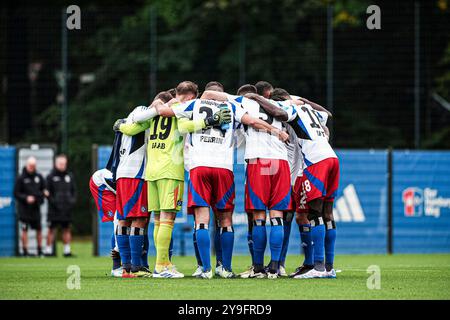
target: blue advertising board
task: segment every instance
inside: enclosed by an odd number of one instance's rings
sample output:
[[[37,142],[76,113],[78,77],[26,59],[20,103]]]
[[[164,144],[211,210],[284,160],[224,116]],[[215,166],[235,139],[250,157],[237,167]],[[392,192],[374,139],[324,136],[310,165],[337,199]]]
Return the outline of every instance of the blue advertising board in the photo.
[[[14,204],[14,187],[16,172],[16,147],[0,147],[0,230],[2,230],[0,233],[0,256],[11,256],[15,254],[16,246],[16,218]]]
[[[384,150],[336,150],[340,163],[340,179],[338,193],[335,200],[334,215],[337,227],[336,253],[369,253],[378,254],[387,252],[387,215],[388,151]]]
[[[393,151],[393,253],[450,253],[450,151]]]

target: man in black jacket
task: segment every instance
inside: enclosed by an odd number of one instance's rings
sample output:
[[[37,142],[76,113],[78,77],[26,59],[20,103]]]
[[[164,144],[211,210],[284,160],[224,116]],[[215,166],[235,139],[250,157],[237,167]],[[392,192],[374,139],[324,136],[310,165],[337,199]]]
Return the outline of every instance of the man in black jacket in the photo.
[[[28,227],[37,230],[37,243],[38,255],[42,256],[41,243],[42,239],[41,228],[41,216],[40,207],[44,200],[44,195],[45,183],[43,177],[36,170],[36,158],[32,157],[29,157],[23,170],[21,175],[16,180],[14,190],[14,195],[17,202],[17,211],[22,230],[22,234],[21,238],[23,249],[23,255],[28,256]]]
[[[54,235],[56,227],[60,226],[62,230],[62,237],[64,245],[64,256],[67,257],[72,256],[70,247],[71,237],[71,229],[70,227],[72,219],[71,214],[71,210],[76,202],[76,195],[75,182],[72,173],[67,170],[67,156],[62,154],[55,157],[55,167],[49,174],[46,179],[47,189],[48,190],[46,195],[49,203],[48,217],[49,227],[47,242],[46,255],[52,255],[53,244],[55,239]]]

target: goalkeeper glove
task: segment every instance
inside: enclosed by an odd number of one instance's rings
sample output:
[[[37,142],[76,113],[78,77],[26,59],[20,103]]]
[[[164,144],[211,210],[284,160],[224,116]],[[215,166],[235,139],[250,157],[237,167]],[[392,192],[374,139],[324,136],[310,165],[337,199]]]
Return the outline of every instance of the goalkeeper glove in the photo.
[[[230,123],[231,121],[231,111],[228,109],[222,109],[213,114],[212,116],[208,117],[204,120],[207,127],[210,126],[220,126],[223,124]]]
[[[113,130],[117,132],[118,131],[120,131],[120,125],[126,122],[126,120],[124,119],[119,119],[117,120],[116,120],[113,126]]]

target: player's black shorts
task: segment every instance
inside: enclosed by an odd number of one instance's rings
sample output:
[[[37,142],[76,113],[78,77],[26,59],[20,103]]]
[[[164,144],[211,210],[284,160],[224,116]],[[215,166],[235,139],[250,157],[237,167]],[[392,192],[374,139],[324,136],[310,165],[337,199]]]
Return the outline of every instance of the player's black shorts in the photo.
[[[56,221],[49,221],[49,228],[54,229],[58,227],[59,225],[62,229],[66,229],[70,227],[71,223],[70,221],[60,221],[54,220]]]
[[[40,220],[20,220],[20,224],[21,228],[23,231],[27,231],[30,228],[34,230],[40,231],[42,229]]]

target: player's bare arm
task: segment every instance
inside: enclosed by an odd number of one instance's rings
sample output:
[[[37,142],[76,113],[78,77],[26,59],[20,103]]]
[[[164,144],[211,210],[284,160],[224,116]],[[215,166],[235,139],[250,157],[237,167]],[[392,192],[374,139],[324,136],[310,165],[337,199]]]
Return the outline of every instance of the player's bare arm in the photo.
[[[255,129],[259,130],[263,130],[271,134],[273,134],[277,136],[281,141],[285,142],[289,140],[289,135],[284,131],[280,130],[277,128],[260,119],[252,117],[247,114],[246,114],[242,117],[241,122],[244,124],[252,127]]]
[[[288,116],[287,112],[282,109],[281,108],[276,106],[269,101],[263,97],[257,94],[252,93],[248,93],[244,96],[257,102],[265,111],[276,119],[280,121],[286,121],[288,120]]]
[[[298,100],[310,105],[311,105],[312,108],[318,111],[322,111],[327,113],[328,115],[328,117],[332,118],[332,113],[327,110],[327,109],[320,105],[305,98],[301,97],[300,96]]]
[[[294,105],[300,106],[298,105],[303,105],[306,103],[301,100],[297,99],[292,99],[290,100],[284,100]]]
[[[166,117],[171,117],[175,116],[175,114],[171,107],[165,104],[161,105],[155,106],[155,110],[156,109],[159,116]]]
[[[174,98],[169,101],[170,102],[164,103],[159,103],[155,105],[155,108],[159,116],[166,117],[172,117],[176,115],[172,109],[172,107],[175,103],[176,104],[181,102],[175,98]]]
[[[207,90],[202,94],[201,99],[213,100],[220,101],[227,101],[227,95],[225,92],[221,92],[209,90]]]

